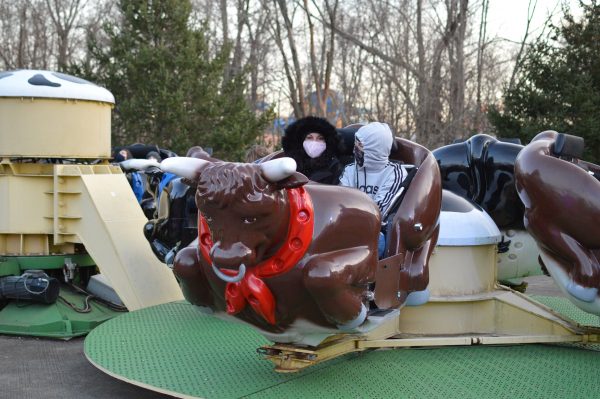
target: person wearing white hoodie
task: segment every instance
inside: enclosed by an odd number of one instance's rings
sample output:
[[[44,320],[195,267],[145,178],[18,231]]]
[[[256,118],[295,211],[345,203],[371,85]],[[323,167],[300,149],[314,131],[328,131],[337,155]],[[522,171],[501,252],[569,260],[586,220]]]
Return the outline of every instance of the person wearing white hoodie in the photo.
[[[391,130],[387,124],[378,122],[373,122],[361,127],[355,134],[354,156],[356,161],[346,166],[340,178],[340,185],[359,189],[371,197],[377,204],[383,215],[392,204],[392,200],[396,193],[400,190],[402,181],[406,178],[407,172],[402,165],[388,161],[394,139]],[[382,234],[379,240],[379,253],[381,257],[385,247],[385,239]]]
[[[408,173],[402,165],[388,161],[394,139],[391,130],[387,124],[376,122],[372,122],[360,128],[356,133],[354,151],[355,162],[346,166],[340,178],[340,185],[357,188],[371,197],[378,205],[381,213],[384,214]]]

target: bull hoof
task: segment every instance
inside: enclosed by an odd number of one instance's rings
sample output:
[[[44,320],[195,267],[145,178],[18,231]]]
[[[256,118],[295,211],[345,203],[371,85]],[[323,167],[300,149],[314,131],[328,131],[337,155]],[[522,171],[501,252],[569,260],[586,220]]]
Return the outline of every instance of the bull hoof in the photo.
[[[426,288],[425,290],[419,291],[414,291],[409,293],[406,299],[405,304],[407,306],[417,306],[422,305],[428,302],[430,295],[430,291]]]
[[[570,294],[577,299],[581,300],[581,301],[590,303],[594,301],[597,297],[598,293],[598,288],[592,288],[584,287],[571,281],[565,287]]]
[[[346,323],[339,325],[337,325],[337,328],[342,331],[350,331],[354,330],[358,327],[363,324],[366,319],[367,315],[367,309],[364,304],[361,303],[361,309],[357,317],[353,319]]]

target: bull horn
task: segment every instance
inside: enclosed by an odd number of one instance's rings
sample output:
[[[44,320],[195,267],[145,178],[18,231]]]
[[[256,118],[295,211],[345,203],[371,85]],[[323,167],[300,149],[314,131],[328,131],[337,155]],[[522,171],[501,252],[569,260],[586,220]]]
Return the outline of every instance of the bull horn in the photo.
[[[160,164],[156,160],[142,159],[131,159],[120,162],[119,164],[123,170],[145,170],[151,167],[159,167],[160,169]]]
[[[241,281],[244,277],[246,272],[246,268],[244,264],[241,264],[238,271],[238,274],[234,276],[230,276],[225,274],[222,272],[212,263],[212,268],[215,274],[222,280],[228,283],[235,283]]]
[[[159,166],[162,170],[190,180],[197,180],[199,175],[199,170],[204,166],[209,164],[209,161],[191,157],[171,157],[163,160]]]
[[[296,170],[296,163],[294,159],[288,157],[284,157],[271,160],[260,164],[261,169],[264,177],[268,182],[274,183],[282,180],[292,175]]]

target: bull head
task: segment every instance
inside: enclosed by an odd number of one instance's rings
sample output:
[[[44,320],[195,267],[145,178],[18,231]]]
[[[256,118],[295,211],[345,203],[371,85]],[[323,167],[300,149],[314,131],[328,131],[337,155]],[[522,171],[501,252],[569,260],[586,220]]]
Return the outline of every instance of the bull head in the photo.
[[[263,178],[267,182],[275,185],[276,188],[297,186],[306,183],[307,179],[302,175],[295,173],[296,169],[296,162],[291,158],[279,158],[257,165]],[[211,248],[210,255],[212,270],[219,279],[229,283],[235,283],[241,281],[244,277],[246,273],[246,265],[241,261],[237,264],[238,268],[237,273],[232,270],[225,270],[225,273],[216,265],[213,259],[217,258],[232,260],[244,258],[253,253],[254,248],[247,248],[243,242],[237,242],[228,246],[224,249],[219,245],[215,245]],[[169,172],[188,179],[198,184],[204,169],[216,163],[202,159],[183,157],[174,157],[165,159],[161,162],[160,167],[163,171]],[[218,234],[216,237],[219,243],[223,238]],[[226,255],[228,253],[236,253],[236,256]]]

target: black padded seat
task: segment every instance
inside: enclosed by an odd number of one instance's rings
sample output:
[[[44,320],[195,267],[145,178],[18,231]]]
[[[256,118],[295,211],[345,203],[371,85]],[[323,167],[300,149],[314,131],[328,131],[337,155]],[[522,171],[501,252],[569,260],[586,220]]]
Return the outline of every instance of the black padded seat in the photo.
[[[563,133],[559,133],[552,148],[552,151],[555,156],[560,157],[582,159],[584,150],[584,139],[581,137],[570,135]]]

